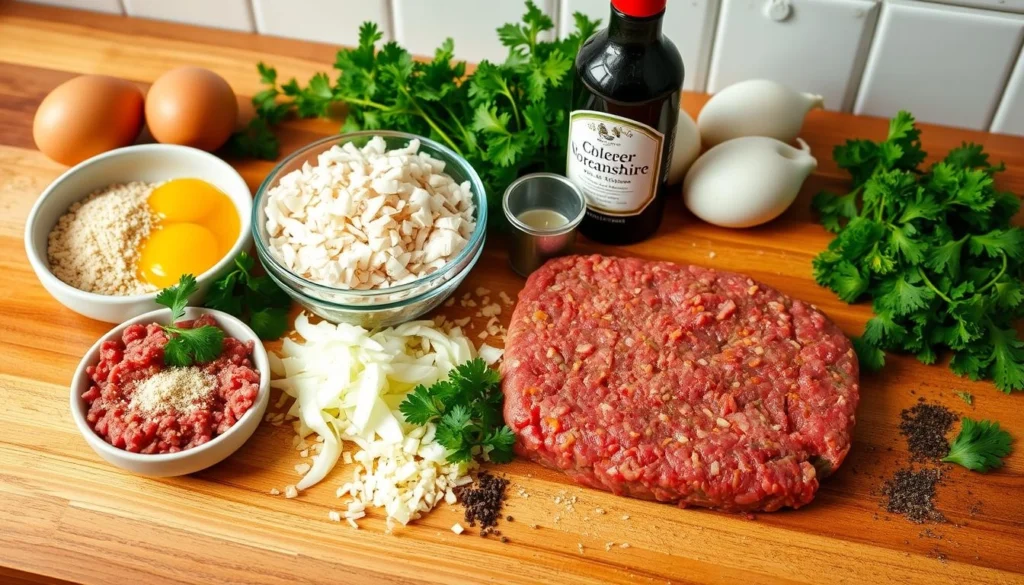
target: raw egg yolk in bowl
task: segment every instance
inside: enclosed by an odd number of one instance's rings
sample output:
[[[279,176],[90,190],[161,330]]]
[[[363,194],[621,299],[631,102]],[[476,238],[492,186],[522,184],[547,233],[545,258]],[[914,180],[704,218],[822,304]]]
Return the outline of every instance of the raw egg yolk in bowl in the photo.
[[[211,268],[228,253],[237,240],[240,229],[240,221],[237,210],[228,196],[212,185],[202,180],[186,178],[171,180],[154,189],[148,199],[149,208],[159,217],[158,225],[142,245],[138,266],[141,279],[157,287],[164,288],[175,285],[183,274],[200,275]]]

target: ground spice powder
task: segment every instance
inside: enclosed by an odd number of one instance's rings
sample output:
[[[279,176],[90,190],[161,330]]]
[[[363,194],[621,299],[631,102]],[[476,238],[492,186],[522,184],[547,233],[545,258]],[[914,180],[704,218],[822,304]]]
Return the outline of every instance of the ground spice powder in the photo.
[[[909,469],[900,469],[884,485],[882,491],[887,498],[886,509],[890,513],[901,514],[913,522],[922,523],[926,521],[945,522],[945,518],[943,514],[934,508],[934,499],[937,485],[942,475],[938,469],[924,469],[916,471]]]
[[[156,413],[170,411],[185,415],[207,406],[213,398],[218,388],[218,378],[194,366],[163,370],[140,382],[133,392],[129,407],[146,413]]]
[[[946,436],[954,423],[958,419],[957,415],[941,405],[921,401],[909,409],[904,409],[901,413],[900,433],[906,438],[912,461],[937,461],[949,454],[949,445]]]

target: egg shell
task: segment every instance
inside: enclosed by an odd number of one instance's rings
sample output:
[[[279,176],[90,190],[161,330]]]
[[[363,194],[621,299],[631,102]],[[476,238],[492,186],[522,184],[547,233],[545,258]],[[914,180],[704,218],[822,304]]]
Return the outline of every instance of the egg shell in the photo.
[[[229,84],[219,75],[206,69],[195,67],[183,67],[169,71],[156,80],[146,96],[145,105],[146,121],[153,136],[158,142],[185,145],[208,151],[216,150],[226,142],[234,130],[238,113],[237,99]]]
[[[668,177],[668,184],[675,185],[681,183],[687,171],[700,153],[701,147],[701,136],[696,124],[686,111],[681,109],[679,115],[673,144]]]
[[[745,228],[763,224],[781,215],[794,201],[804,181],[817,164],[805,142],[798,139],[803,149],[798,149],[774,139],[765,137],[743,137],[727,141],[707,151],[691,167],[684,181],[683,192],[684,203],[692,213],[705,221],[722,227]]]
[[[134,83],[118,78],[100,75],[84,75],[72,79],[58,86],[46,96],[37,109],[33,123],[33,138],[38,149],[54,161],[71,166],[98,154],[132,144],[138,136],[143,124],[144,101],[142,92]]]
[[[697,123],[702,141],[709,148],[731,139],[747,136],[761,136],[774,138],[783,142],[791,142],[799,135],[805,118],[810,109],[823,107],[823,96],[815,94],[798,92],[773,80],[754,79],[736,83],[725,88],[712,96],[699,113]]]

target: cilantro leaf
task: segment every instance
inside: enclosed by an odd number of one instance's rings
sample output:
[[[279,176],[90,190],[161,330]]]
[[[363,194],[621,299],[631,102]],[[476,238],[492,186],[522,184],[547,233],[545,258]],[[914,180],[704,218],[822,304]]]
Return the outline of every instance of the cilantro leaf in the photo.
[[[866,371],[878,371],[884,366],[885,360],[885,354],[882,350],[866,341],[860,337],[853,337],[851,341],[858,358],[859,365]]]
[[[1001,429],[999,423],[986,420],[976,421],[965,416],[961,421],[961,430],[951,445],[949,454],[941,461],[955,463],[970,470],[984,473],[1002,466],[1004,457],[1008,456],[1011,451],[1012,436],[1006,431]]]
[[[198,290],[197,282],[194,276],[190,274],[182,274],[177,285],[166,288],[159,292],[155,299],[156,303],[170,308],[172,313],[171,322],[177,322],[183,318],[188,302],[190,296]]]
[[[500,376],[497,371],[489,368],[483,360],[478,358],[459,365],[450,372],[448,379],[437,381],[429,387],[420,385],[410,391],[398,407],[408,423],[422,425],[432,422],[437,424],[436,441],[448,450],[447,460],[451,462],[461,462],[471,460],[476,448],[490,447],[489,454],[485,451],[477,451],[497,462],[505,462],[511,459],[511,447],[515,439],[514,433],[502,422],[503,395],[500,390]]]
[[[189,366],[196,362],[207,362],[217,358],[221,354],[224,334],[220,328],[209,325],[191,328],[183,328],[176,325],[183,319],[190,296],[198,290],[196,279],[190,274],[183,274],[176,285],[163,290],[156,296],[156,302],[171,309],[171,317],[168,325],[161,326],[168,337],[168,341],[164,348],[164,360],[167,365],[179,367]]]
[[[950,151],[941,161],[921,169],[925,154],[913,116],[903,111],[891,120],[885,141],[850,140],[834,149],[835,163],[851,174],[852,190],[846,194],[819,193],[811,203],[823,226],[837,236],[812,262],[814,280],[848,303],[870,298],[875,315],[865,326],[863,338],[854,343],[865,368],[883,363],[885,350],[912,353],[924,364],[936,363],[944,350],[953,354],[949,367],[957,374],[975,379],[991,379],[1001,391],[1024,390],[1024,342],[1017,338],[1018,321],[1024,313],[1024,230],[1010,222],[1021,206],[1018,196],[995,190],[993,177],[1004,166],[991,164],[981,146],[966,143]]]
[[[443,415],[443,405],[435,401],[433,387],[429,388],[419,384],[410,392],[398,407],[408,423],[423,425]]]
[[[233,269],[213,283],[205,301],[206,307],[226,312],[245,321],[262,340],[278,340],[288,328],[288,315],[291,305],[291,299],[288,294],[277,286],[269,275],[255,276],[256,260],[243,251],[235,260]]]
[[[288,309],[282,308],[265,307],[251,313],[249,317],[249,325],[260,339],[272,340],[281,338],[287,330],[288,324]]]
[[[491,449],[488,453],[488,458],[492,461],[498,463],[506,463],[511,461],[514,455],[513,448],[516,439],[515,435],[509,427],[502,426],[491,431],[484,440],[483,444]]]

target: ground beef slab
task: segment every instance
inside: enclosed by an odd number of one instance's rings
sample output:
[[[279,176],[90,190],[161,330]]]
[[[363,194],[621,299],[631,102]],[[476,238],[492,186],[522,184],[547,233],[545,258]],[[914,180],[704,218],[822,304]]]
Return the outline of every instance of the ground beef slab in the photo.
[[[813,500],[821,478],[838,468],[849,450],[859,396],[857,359],[849,341],[835,324],[813,306],[786,296],[743,275],[699,267],[593,255],[552,260],[530,276],[511,319],[502,366],[506,421],[516,433],[518,454],[563,472],[584,485],[633,497],[734,511],[773,510],[804,505]]]

